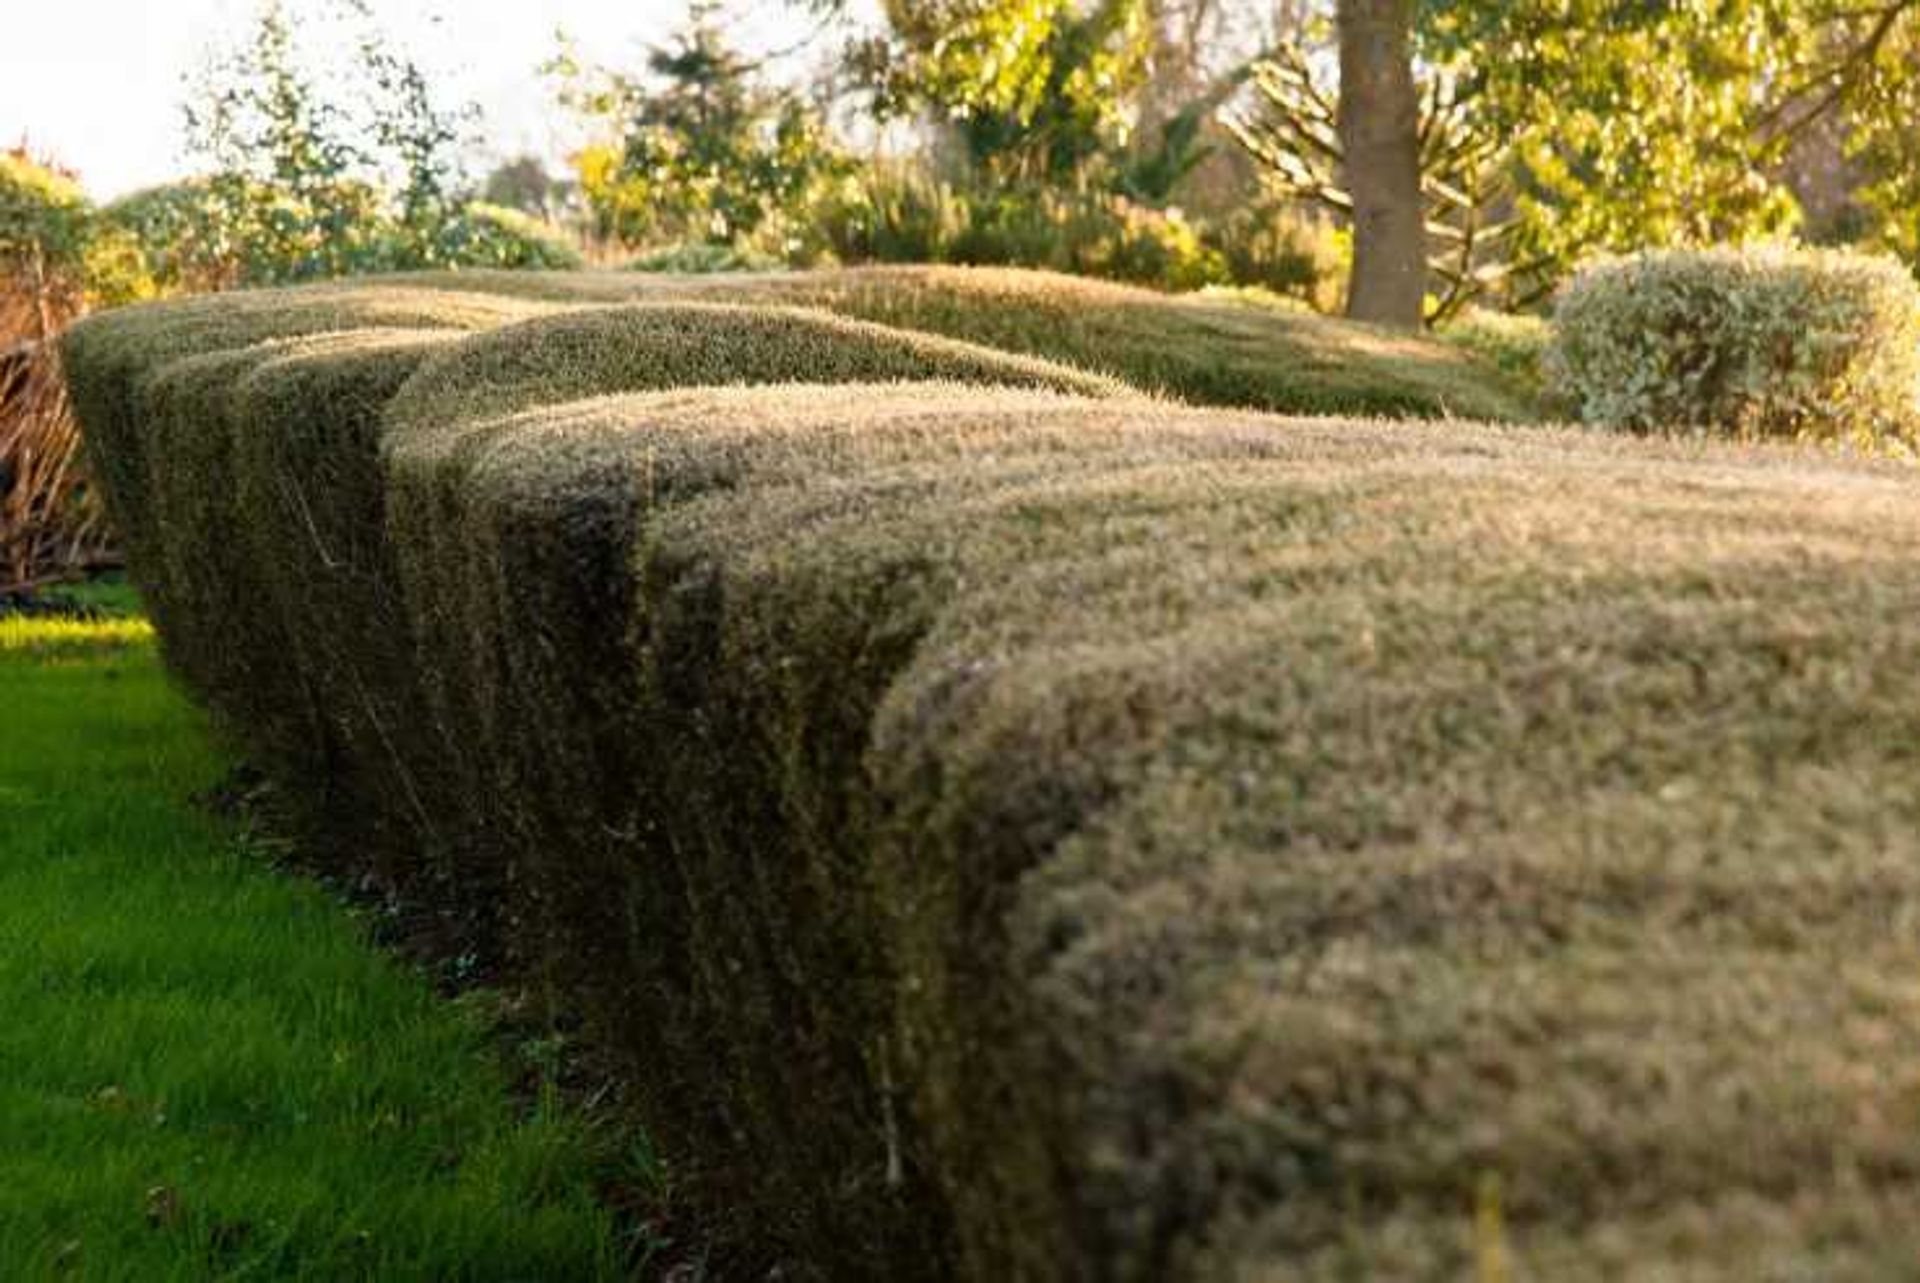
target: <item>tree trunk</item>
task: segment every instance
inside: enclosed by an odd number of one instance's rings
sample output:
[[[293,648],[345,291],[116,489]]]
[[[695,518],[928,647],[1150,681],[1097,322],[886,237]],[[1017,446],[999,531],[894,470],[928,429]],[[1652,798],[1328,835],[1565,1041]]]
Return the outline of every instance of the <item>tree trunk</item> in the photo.
[[[1426,269],[1423,204],[1419,167],[1419,110],[1411,63],[1412,0],[1339,0],[1337,10],[1340,62],[1339,129],[1346,167],[1345,183],[1351,196],[1354,257],[1346,314],[1355,319],[1414,329],[1422,324]]]

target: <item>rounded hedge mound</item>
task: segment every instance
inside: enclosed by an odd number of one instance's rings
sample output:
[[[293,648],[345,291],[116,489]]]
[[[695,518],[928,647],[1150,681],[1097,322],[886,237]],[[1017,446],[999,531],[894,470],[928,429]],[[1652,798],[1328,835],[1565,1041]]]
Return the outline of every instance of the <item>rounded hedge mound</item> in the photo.
[[[1041,387],[1090,395],[1122,395],[1125,385],[1066,367],[973,344],[800,309],[694,302],[652,302],[561,313],[481,333],[428,358],[396,399],[390,412],[396,421],[444,424],[601,395],[673,387],[790,382],[830,383],[926,379]]]

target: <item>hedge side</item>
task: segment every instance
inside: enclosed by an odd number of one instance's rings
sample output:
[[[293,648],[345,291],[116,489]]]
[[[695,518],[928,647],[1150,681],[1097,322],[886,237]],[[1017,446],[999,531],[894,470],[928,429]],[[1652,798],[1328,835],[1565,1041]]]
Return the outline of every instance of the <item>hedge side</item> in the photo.
[[[1920,1160],[1910,1072],[1920,1041],[1911,923],[1919,909],[1920,513],[1908,473],[1555,432],[1282,420],[1117,397],[1071,373],[801,314],[677,306],[529,317],[520,303],[356,288],[130,310],[87,321],[68,342],[73,388],[179,668],[326,813],[374,812],[379,849],[458,898],[482,887],[514,944],[628,1056],[650,1120],[700,1201],[732,1212],[738,1265],[785,1260],[790,1276],[1145,1279],[1443,1277],[1502,1266],[1545,1278],[1877,1276],[1914,1257]]]

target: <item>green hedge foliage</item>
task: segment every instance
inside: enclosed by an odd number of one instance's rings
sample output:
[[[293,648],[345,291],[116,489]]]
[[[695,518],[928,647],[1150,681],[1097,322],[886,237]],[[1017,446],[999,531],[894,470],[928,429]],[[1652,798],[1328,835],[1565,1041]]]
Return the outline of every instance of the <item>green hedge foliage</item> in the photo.
[[[1845,251],[1768,248],[1661,251],[1602,263],[1584,270],[1564,291],[1555,310],[1556,341],[1548,362],[1556,390],[1587,422],[1639,431],[1690,428],[1748,437],[1785,437],[1839,441],[1871,447],[1914,444],[1920,437],[1920,289],[1899,262]]]
[[[779,258],[752,249],[701,242],[686,242],[654,250],[626,263],[626,270],[655,273],[694,274],[779,271],[787,265]]]
[[[717,1266],[743,1277],[1188,1280],[1461,1277],[1496,1269],[1551,1279],[1864,1277],[1919,1254],[1911,1072],[1920,1048],[1910,920],[1920,909],[1920,804],[1902,746],[1920,743],[1920,506],[1904,471],[1534,429],[1428,428],[1178,407],[1028,359],[802,311],[630,297],[610,309],[599,278],[551,278],[540,297],[477,291],[466,274],[404,284],[309,287],[127,309],[84,322],[66,344],[74,393],[172,663],[338,839],[324,848],[484,920],[622,1059],[683,1192],[713,1213]]]

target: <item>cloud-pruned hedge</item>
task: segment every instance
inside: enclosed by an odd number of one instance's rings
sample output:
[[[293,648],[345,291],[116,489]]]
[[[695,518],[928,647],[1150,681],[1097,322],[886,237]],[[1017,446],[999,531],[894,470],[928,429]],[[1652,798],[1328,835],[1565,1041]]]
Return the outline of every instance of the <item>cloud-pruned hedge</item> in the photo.
[[[1029,354],[1123,379],[1134,386],[1190,403],[1308,414],[1527,421],[1542,417],[1526,389],[1502,371],[1437,340],[1320,316],[1295,305],[1263,304],[1216,294],[1169,295],[1132,286],[1036,270],[939,266],[890,266],[803,272],[658,275],[630,273],[520,274],[469,272],[411,277],[417,284],[567,300],[590,298],[613,302],[676,297],[762,305],[802,306]]]
[[[74,392],[174,666],[343,841],[329,847],[461,907],[491,908],[506,944],[624,1056],[648,1121],[744,1274],[782,1260],[795,1276],[1139,1279],[1456,1277],[1500,1259],[1541,1278],[1862,1276],[1920,1250],[1910,1071],[1920,1044],[1910,920],[1920,905],[1920,807],[1904,746],[1920,743],[1920,509],[1904,472],[1558,432],[1301,420],[1173,406],[1034,361],[800,312],[658,302],[609,309],[418,287],[343,286],[133,309],[87,321],[67,343]]]

